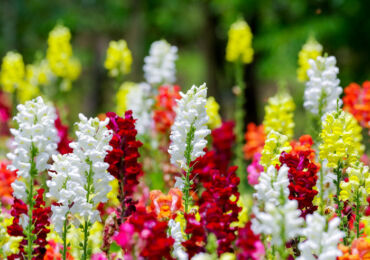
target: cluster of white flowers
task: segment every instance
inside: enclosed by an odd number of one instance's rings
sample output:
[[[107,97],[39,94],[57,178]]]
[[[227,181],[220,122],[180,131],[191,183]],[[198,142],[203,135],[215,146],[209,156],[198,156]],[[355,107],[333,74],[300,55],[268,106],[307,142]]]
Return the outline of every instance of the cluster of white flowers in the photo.
[[[326,221],[325,217],[316,212],[311,215],[308,215],[306,219],[307,227],[303,229],[302,233],[307,239],[299,244],[298,247],[301,252],[301,256],[298,257],[297,260],[308,260],[312,259],[327,260],[334,260],[343,253],[337,247],[340,240],[345,234],[338,229],[340,221],[337,217],[331,220],[326,229]]]
[[[283,192],[284,196],[288,197],[289,193],[288,187],[289,183],[288,174],[289,168],[284,164],[278,171],[275,167],[271,165],[266,172],[262,172],[259,178],[259,183],[255,187],[256,191],[253,196],[258,200],[259,203],[264,202],[264,203],[268,202],[272,203],[276,205],[279,203],[279,197],[281,196],[281,192]]]
[[[265,205],[265,212],[261,212],[254,208],[254,212],[256,217],[252,219],[252,230],[257,234],[264,233],[262,234],[271,235],[271,245],[281,246],[284,243],[294,238],[301,233],[301,228],[304,222],[304,219],[300,217],[301,212],[297,209],[298,203],[294,200],[286,200],[283,205],[275,205],[274,203],[268,202]]]
[[[133,118],[137,119],[135,127],[139,134],[143,134],[148,131],[151,127],[152,123],[152,114],[151,110],[154,101],[151,97],[151,86],[146,83],[139,83],[132,87],[128,93],[126,99],[127,106],[127,110],[133,110]]]
[[[143,68],[144,70],[144,76],[148,83],[153,84],[171,84],[175,82],[176,78],[175,74],[176,72],[175,62],[178,58],[177,53],[177,46],[171,46],[168,42],[164,40],[160,40],[152,43],[149,54],[144,60],[145,64]]]
[[[172,140],[168,151],[171,156],[171,163],[176,164],[183,169],[187,169],[187,159],[185,153],[188,145],[187,142],[188,135],[193,131],[193,137],[190,144],[191,148],[190,158],[191,162],[200,156],[204,155],[204,149],[207,143],[206,136],[211,132],[207,127],[208,118],[205,106],[206,104],[207,88],[205,83],[199,87],[193,85],[191,89],[185,94],[180,92],[182,98],[178,101],[178,105],[176,108],[176,116],[174,124],[172,125],[170,139]]]
[[[183,246],[181,244],[184,240],[185,242],[183,235],[181,231],[181,224],[171,219],[170,219],[168,223],[168,224],[170,231],[170,235],[175,241],[173,245],[174,251],[173,249],[173,254],[176,259],[182,260],[186,260],[188,259],[188,255],[184,250]]]
[[[337,100],[339,99],[339,106],[342,106],[342,101],[338,98],[342,92],[342,89],[339,85],[340,81],[337,77],[339,70],[336,66],[336,58],[333,56],[327,57],[323,57],[319,56],[316,60],[309,60],[310,68],[307,72],[309,79],[306,84],[306,88],[304,94],[304,107],[308,110],[314,114],[319,114],[319,110],[321,106],[323,116],[327,112],[331,112],[336,110],[337,104]]]
[[[112,149],[109,143],[112,137],[112,132],[105,127],[110,120],[101,121],[97,118],[92,118],[88,119],[80,113],[79,117],[81,121],[77,123],[78,129],[76,132],[77,140],[71,143],[70,147],[74,149],[72,154],[53,156],[54,163],[49,174],[52,179],[46,183],[50,189],[47,196],[55,198],[60,205],[58,206],[52,206],[53,215],[52,220],[57,232],[61,232],[63,223],[68,210],[73,214],[77,214],[92,223],[100,220],[99,212],[95,208],[98,203],[107,201],[107,195],[111,189],[109,182],[114,179],[107,171],[109,164],[103,162],[108,151]]]
[[[41,97],[36,97],[38,98],[17,106],[18,113],[14,118],[17,122],[19,126],[18,129],[11,129],[14,139],[12,145],[14,149],[13,152],[8,154],[8,157],[13,163],[7,167],[11,170],[18,170],[17,173],[18,177],[22,177],[25,182],[29,181],[32,162],[33,161],[38,172],[42,172],[51,166],[47,163],[52,155],[57,153],[57,145],[59,141],[58,131],[55,127],[55,120],[57,117],[55,110],[52,106],[45,104]],[[14,191],[13,195],[17,198],[25,201],[27,197],[26,190],[26,184],[21,181],[17,180],[12,183],[12,187]]]

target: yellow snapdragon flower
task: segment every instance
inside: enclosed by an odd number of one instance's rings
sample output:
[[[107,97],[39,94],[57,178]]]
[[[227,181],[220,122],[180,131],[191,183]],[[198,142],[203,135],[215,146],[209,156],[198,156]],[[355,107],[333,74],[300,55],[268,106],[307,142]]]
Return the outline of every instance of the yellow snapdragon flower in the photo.
[[[363,143],[362,128],[359,123],[356,119],[351,113],[347,112],[345,112],[347,115],[349,119],[349,128],[352,128],[352,132],[353,132],[352,136],[354,141],[353,145],[354,147],[354,149],[359,156],[361,156],[364,154],[365,148],[364,144]]]
[[[348,200],[352,203],[356,203],[356,198],[359,194],[359,201],[360,205],[367,204],[367,197],[370,192],[370,175],[368,166],[364,166],[362,162],[358,162],[353,164],[346,170],[348,175],[348,182],[342,181],[340,184],[341,189],[340,196],[342,200]]]
[[[112,188],[110,192],[107,195],[108,201],[112,206],[116,206],[116,207],[120,205],[120,203],[117,197],[118,196],[119,184],[117,179],[115,177],[109,184]]]
[[[73,81],[77,79],[81,72],[81,65],[79,61],[73,55],[72,47],[70,43],[71,37],[70,30],[66,27],[61,25],[57,25],[49,34],[48,41],[47,58],[50,67],[52,71],[56,76],[60,77],[69,81]],[[64,84],[68,85],[69,83]]]
[[[252,62],[253,58],[254,51],[252,47],[252,39],[253,35],[249,26],[244,20],[239,20],[231,25],[228,34],[228,41],[226,49],[226,60],[230,62],[235,62],[239,61],[247,64]]]
[[[107,50],[107,56],[104,64],[105,68],[109,71],[109,75],[112,77],[116,77],[120,75],[128,74],[129,73],[131,69],[132,59],[131,51],[129,49],[125,40],[121,40],[117,41],[111,41]]]
[[[22,56],[21,54],[11,51],[5,55],[2,61],[1,69],[0,74],[0,85],[2,86],[3,90],[9,93],[13,93],[17,89],[24,83],[25,75],[25,67]]]
[[[292,98],[289,94],[285,93],[279,93],[276,95],[268,99],[268,103],[265,107],[265,117],[263,123],[265,130],[266,134],[268,134],[273,130],[279,133],[287,136],[290,141],[293,136],[293,131],[295,125],[293,119],[295,106],[294,102]]]
[[[299,66],[297,70],[297,77],[300,82],[308,81],[307,70],[311,68],[308,62],[310,58],[315,60],[318,56],[322,56],[322,52],[323,48],[321,44],[316,41],[314,37],[310,37],[306,43],[303,46],[301,50],[298,55],[298,64]]]
[[[280,155],[283,151],[288,152],[291,150],[291,147],[288,140],[288,137],[273,130],[271,130],[266,139],[264,147],[261,154],[261,160],[260,164],[265,167],[265,171],[271,165],[273,165],[280,164],[279,159]]]
[[[356,150],[357,145],[354,136],[355,130],[351,115],[347,113],[342,110],[338,110],[327,114],[322,126],[322,131],[320,135],[321,139],[323,140],[319,147],[319,155],[322,161],[323,160],[327,159],[329,168],[337,168],[340,161],[346,161],[348,165],[357,161],[359,157],[359,151]]]
[[[221,118],[219,114],[219,109],[220,107],[214,97],[211,96],[207,98],[206,107],[206,111],[209,118],[208,125],[211,129],[213,129],[219,127],[221,124],[222,123]]]
[[[117,106],[116,109],[116,113],[119,115],[123,115],[127,109],[128,104],[127,103],[127,96],[130,92],[132,89],[136,87],[136,84],[133,82],[124,82],[120,87],[116,94],[116,102]]]
[[[364,232],[367,236],[367,238],[370,242],[370,216],[363,216],[361,220],[362,223],[363,221],[364,225]]]

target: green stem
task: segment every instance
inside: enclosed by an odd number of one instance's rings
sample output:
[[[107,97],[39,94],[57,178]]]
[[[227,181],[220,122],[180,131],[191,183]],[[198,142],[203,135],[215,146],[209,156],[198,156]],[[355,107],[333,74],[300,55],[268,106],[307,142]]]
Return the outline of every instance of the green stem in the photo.
[[[246,88],[246,85],[243,78],[243,64],[239,61],[235,63],[235,79],[239,89],[236,95],[236,107],[235,116],[236,126],[235,125],[236,138],[235,163],[238,167],[238,175],[241,179],[241,183],[246,184],[245,163],[243,154],[244,134],[244,123],[246,112],[245,114],[244,105],[246,101],[244,93]]]
[[[334,171],[337,177],[338,178],[334,181],[336,185],[336,194],[335,201],[337,204],[336,214],[340,219],[340,230],[344,232],[346,234],[344,238],[343,239],[344,245],[348,245],[347,238],[346,226],[347,226],[346,216],[343,216],[342,214],[343,208],[343,204],[341,200],[340,199],[340,190],[341,192],[340,184],[342,180],[342,167],[340,163],[339,163],[337,168]]]
[[[68,219],[67,221],[67,216],[68,212],[66,215],[66,218],[64,222],[63,232],[62,237],[63,235],[63,260],[66,260],[67,250],[67,233],[68,229],[67,225]]]
[[[33,250],[34,234],[32,233],[34,229],[33,224],[33,216],[34,202],[33,198],[34,194],[34,189],[33,185],[34,181],[34,178],[37,174],[37,170],[35,160],[36,154],[37,156],[37,150],[33,143],[31,145],[31,160],[30,164],[31,164],[30,172],[28,197],[27,196],[28,212],[28,225],[26,230],[27,244],[27,250],[26,248],[27,256],[28,260],[32,260],[33,254]]]
[[[361,204],[360,206],[360,200],[361,192],[357,191],[356,194],[356,217],[355,221],[356,233],[356,237],[359,238],[360,236],[360,221],[361,217],[360,208]]]
[[[90,227],[90,223],[89,220],[85,219],[85,222],[83,228],[84,235],[83,250],[83,254],[82,258],[83,260],[87,260],[89,255],[88,248],[88,238],[90,234],[89,227]],[[92,162],[89,160],[87,161],[90,166],[89,172],[86,172],[86,177],[87,183],[85,188],[87,192],[86,197],[86,199],[87,203],[91,203],[90,200],[90,193],[92,192],[93,188],[93,179]]]

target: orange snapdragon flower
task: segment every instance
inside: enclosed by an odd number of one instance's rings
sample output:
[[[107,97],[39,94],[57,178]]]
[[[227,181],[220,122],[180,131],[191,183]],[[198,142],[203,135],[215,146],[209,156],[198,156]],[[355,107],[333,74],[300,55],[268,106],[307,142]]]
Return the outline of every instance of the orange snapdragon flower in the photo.
[[[343,254],[343,255],[337,258],[340,260],[370,260],[370,242],[364,238],[360,238],[355,240],[352,242],[351,248],[348,247],[340,244],[339,247]]]
[[[243,148],[244,154],[245,159],[250,160],[254,157],[254,154],[259,153],[261,152],[263,148],[265,143],[266,135],[264,131],[264,126],[262,125],[257,126],[255,123],[249,123],[247,126],[247,130],[245,134],[245,137],[246,143]]]
[[[13,190],[11,186],[11,184],[16,178],[16,171],[11,171],[7,169],[9,162],[5,161],[0,161],[0,193],[1,203],[9,205],[12,201],[13,197],[12,196]]]
[[[316,161],[315,160],[315,151],[312,147],[313,143],[313,140],[311,136],[309,135],[302,135],[299,139],[299,141],[297,141],[293,140],[290,144],[292,148],[291,152],[290,153],[294,155],[298,155],[301,152],[308,152],[308,159],[312,162]]]
[[[53,240],[49,240],[51,241],[48,241],[48,245],[46,247],[47,249],[45,254],[43,260],[62,260],[62,253],[61,255],[62,249],[62,245],[61,245]],[[67,252],[67,260],[74,260],[73,256],[71,255]]]
[[[182,196],[183,195],[181,190],[177,188],[171,188],[167,195],[162,193],[160,190],[156,190],[150,191],[150,197],[151,203],[149,207],[148,206],[148,211],[153,212],[156,214],[158,219],[166,219],[173,218],[176,214],[178,210],[183,211]]]
[[[344,103],[343,109],[351,113],[363,127],[370,128],[370,81],[365,81],[362,86],[362,87],[356,83],[352,83],[344,89],[345,96],[343,98],[343,105]]]

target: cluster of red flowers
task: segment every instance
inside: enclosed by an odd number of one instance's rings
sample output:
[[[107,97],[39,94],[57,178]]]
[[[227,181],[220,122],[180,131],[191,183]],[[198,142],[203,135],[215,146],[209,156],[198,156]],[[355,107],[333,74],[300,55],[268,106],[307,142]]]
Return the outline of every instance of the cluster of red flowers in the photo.
[[[245,137],[246,143],[243,148],[244,152],[244,155],[245,159],[250,160],[253,158],[256,153],[260,153],[261,152],[263,148],[265,143],[266,135],[264,131],[264,126],[262,125],[257,126],[257,125],[253,123],[249,123],[247,126],[247,130],[245,134]]]
[[[310,153],[306,151],[301,151],[296,155],[289,153],[283,152],[280,157],[281,165],[286,164],[289,168],[288,177],[290,182],[288,187],[290,192],[289,197],[290,200],[297,200],[298,204],[298,207],[302,212],[301,216],[304,217],[309,214],[312,214],[316,209],[317,211],[317,206],[313,206],[313,200],[318,191],[313,189],[316,184],[318,178],[317,173],[319,169],[317,165],[311,162],[308,157]],[[279,169],[280,167],[279,165],[275,166]]]
[[[232,251],[232,244],[236,237],[235,233],[237,229],[230,226],[232,222],[238,221],[238,215],[241,209],[237,204],[240,195],[238,191],[238,186],[240,179],[236,175],[237,166],[231,166],[225,173],[218,170],[212,170],[210,173],[212,179],[208,182],[203,183],[205,190],[202,194],[199,200],[199,212],[201,217],[201,221],[208,233],[215,233],[218,243],[218,254],[220,255],[226,252]]]
[[[189,237],[189,239],[183,242],[182,243],[182,244],[186,250],[190,259],[195,255],[197,254],[205,251],[205,247],[207,243],[207,238],[206,233],[202,224],[198,221],[196,219],[194,214],[184,214],[184,217],[186,221],[186,227],[185,232]]]
[[[262,243],[260,240],[259,235],[254,234],[254,233],[251,228],[251,222],[247,222],[244,228],[239,228],[238,233],[238,238],[236,242],[237,247],[239,248],[239,252],[237,255],[237,259],[241,260],[244,259],[249,259],[256,260],[260,259],[264,252],[264,248]]]
[[[55,126],[58,132],[58,135],[60,139],[58,144],[58,148],[57,148],[60,153],[63,154],[71,153],[73,150],[69,145],[72,141],[68,135],[68,126],[62,124],[61,119],[59,113],[57,113],[57,118],[55,121]]]
[[[17,175],[16,176],[16,171],[11,171],[6,167],[10,164],[9,163],[8,161],[0,161],[0,195],[1,203],[8,205],[12,204],[13,198],[12,196],[13,190],[11,186],[11,183],[16,179]]]
[[[34,197],[35,203],[34,208],[32,212],[32,222],[34,226],[34,230],[32,232],[36,237],[34,244],[37,246],[33,249],[34,255],[34,260],[42,260],[46,252],[46,246],[48,243],[46,239],[47,235],[50,231],[47,227],[50,226],[49,216],[51,211],[50,207],[46,207],[43,195],[44,195],[44,189],[38,189],[37,193]],[[26,238],[24,234],[22,226],[20,224],[20,219],[22,214],[28,215],[27,214],[28,209],[25,203],[18,199],[14,199],[14,203],[12,206],[11,215],[14,217],[12,225],[7,227],[7,231],[10,236],[21,236],[25,238],[21,241],[18,254],[14,254],[8,257],[9,260],[21,259],[25,253],[24,248],[27,244]]]
[[[175,119],[176,115],[174,108],[177,105],[176,100],[181,98],[180,94],[180,87],[176,85],[173,86],[166,85],[160,86],[158,90],[158,94],[156,98],[156,102],[154,108],[154,113],[153,117],[155,122],[155,126],[158,132],[167,133],[170,129]]]
[[[351,113],[359,122],[363,127],[370,128],[370,81],[365,81],[362,86],[362,87],[356,83],[352,83],[344,89],[345,96],[343,98],[343,102],[344,104],[343,109]]]
[[[211,133],[213,140],[212,145],[215,152],[214,159],[218,169],[223,172],[226,171],[230,163],[232,156],[232,147],[235,141],[236,136],[233,130],[235,125],[231,120],[230,122],[223,122],[219,128],[215,128]]]
[[[113,136],[109,144],[114,148],[108,153],[104,161],[110,164],[108,170],[119,182],[119,193],[118,198],[121,202],[122,208],[121,217],[128,217],[135,209],[135,202],[133,199],[135,188],[139,183],[138,178],[143,175],[142,165],[138,161],[139,155],[138,148],[142,146],[141,142],[136,140],[137,132],[135,128],[135,120],[132,115],[132,111],[126,111],[125,118],[120,117],[112,112],[108,112],[106,115],[110,120],[107,128],[113,131]]]
[[[306,152],[307,154],[307,158],[312,162],[316,161],[315,160],[315,151],[312,147],[313,143],[313,140],[311,136],[309,135],[303,135],[300,137],[298,142],[294,140],[290,143],[292,149],[290,152],[290,154],[294,155],[298,155],[302,152]]]
[[[135,246],[139,247],[140,256],[146,259],[172,259],[171,254],[171,249],[174,242],[173,238],[167,236],[167,231],[168,227],[167,222],[163,221],[158,221],[156,215],[153,213],[148,213],[144,207],[137,207],[137,210],[130,216],[126,222],[120,226],[124,227],[128,225],[133,229],[125,233],[130,233],[129,244],[136,243]],[[126,238],[117,236],[116,239],[121,246],[128,243],[120,243],[120,239],[126,240]],[[138,241],[135,242],[133,238],[137,234]],[[129,248],[123,247],[124,251]]]

